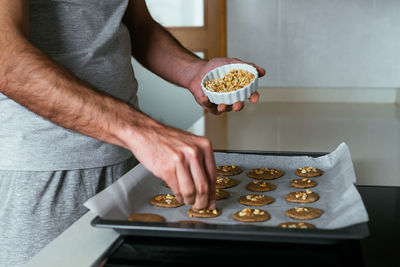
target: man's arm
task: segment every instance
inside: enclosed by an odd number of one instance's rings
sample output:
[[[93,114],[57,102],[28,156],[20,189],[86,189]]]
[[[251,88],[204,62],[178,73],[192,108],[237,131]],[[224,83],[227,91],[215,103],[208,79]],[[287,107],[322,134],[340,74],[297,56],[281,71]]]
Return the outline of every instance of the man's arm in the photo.
[[[215,165],[209,140],[161,124],[152,119],[121,101],[96,90],[59,65],[40,50],[35,47],[28,41],[29,21],[28,0],[1,0],[0,8],[0,92],[34,112],[64,127],[100,140],[130,149],[141,163],[158,177],[162,177],[171,187],[179,200],[189,204],[194,204],[194,208],[215,207]]]
[[[144,0],[131,0],[128,7],[124,20],[131,34],[132,42],[132,55],[145,67],[166,80],[178,85],[189,89],[199,104],[216,114],[224,111],[239,110],[243,107],[243,102],[238,102],[230,106],[221,104],[217,106],[209,102],[201,89],[201,79],[208,71],[218,66],[231,63],[244,63],[237,59],[219,58],[208,61],[202,60],[182,46],[168,31],[152,19]],[[250,97],[251,103],[257,103],[259,96],[257,92]],[[265,74],[265,70],[253,64],[257,69],[260,77]]]

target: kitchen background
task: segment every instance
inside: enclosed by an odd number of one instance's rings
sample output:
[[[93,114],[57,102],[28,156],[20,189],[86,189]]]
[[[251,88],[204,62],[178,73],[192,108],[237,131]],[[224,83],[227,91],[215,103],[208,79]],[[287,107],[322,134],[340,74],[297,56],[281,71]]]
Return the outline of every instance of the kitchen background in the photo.
[[[259,81],[261,97],[261,101],[298,102],[355,102],[388,103],[399,102],[400,72],[400,1],[395,0],[227,0],[227,57],[235,57],[255,63],[266,68],[268,74]],[[192,98],[188,92],[166,82],[144,69],[133,59],[133,64],[139,83],[139,97],[142,110],[162,122],[185,130],[203,115],[203,111]],[[146,0],[154,18],[164,25],[178,26],[188,24],[196,26],[202,24],[202,0]]]

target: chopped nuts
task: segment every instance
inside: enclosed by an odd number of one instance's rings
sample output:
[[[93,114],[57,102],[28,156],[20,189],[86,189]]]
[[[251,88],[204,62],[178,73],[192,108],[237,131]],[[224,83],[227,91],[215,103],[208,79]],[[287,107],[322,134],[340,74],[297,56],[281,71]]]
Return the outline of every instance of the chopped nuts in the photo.
[[[297,169],[300,170],[302,174],[308,173],[315,172],[313,173],[317,172],[317,169],[315,167],[309,166],[311,167],[302,167]]]
[[[254,169],[254,171],[256,174],[260,174],[260,175],[264,174],[268,174],[273,175],[279,172],[279,171],[275,169],[264,168],[260,168],[258,169]]]
[[[296,222],[298,223],[292,222],[294,223],[286,223],[279,225],[283,228],[294,228],[307,229],[309,228],[305,223],[301,222]]]
[[[198,213],[201,214],[212,214],[210,213],[214,214],[218,214],[218,210],[216,209],[211,210],[207,209],[201,209],[197,210],[193,209],[193,211]]]
[[[300,207],[296,207],[294,208],[296,212],[303,212],[304,210],[304,208]]]
[[[258,201],[265,197],[264,195],[247,195],[246,198],[248,200],[254,201],[252,202]]]
[[[172,202],[175,198],[175,196],[173,195],[167,194],[165,195],[159,195],[155,197],[155,200],[158,201],[163,201],[167,203],[167,204],[171,204]]]
[[[230,179],[226,177],[217,177],[216,183],[219,184],[226,184],[230,182]]]
[[[204,85],[209,91],[216,92],[228,92],[237,90],[246,86],[250,84],[254,79],[254,75],[251,73],[247,71],[243,70],[232,70],[225,75],[221,78],[217,78],[211,81],[205,81]]]
[[[258,209],[254,209],[246,208],[242,210],[237,214],[241,217],[247,216],[251,216],[256,215],[254,216],[260,215],[264,215],[265,213],[265,212]]]
[[[226,165],[222,166],[217,166],[216,168],[217,170],[227,172],[237,168],[237,166],[233,165]]]

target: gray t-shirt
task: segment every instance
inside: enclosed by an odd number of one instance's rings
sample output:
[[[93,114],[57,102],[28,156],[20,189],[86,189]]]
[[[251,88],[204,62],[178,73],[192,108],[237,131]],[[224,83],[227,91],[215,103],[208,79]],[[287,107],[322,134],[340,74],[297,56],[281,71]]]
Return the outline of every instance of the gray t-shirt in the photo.
[[[125,25],[121,22],[129,0],[29,0],[30,14],[30,42],[43,51],[53,59],[80,78],[94,87],[128,103],[137,108],[137,82],[134,75],[131,63],[131,49],[129,32]],[[39,116],[0,93],[0,170],[21,170],[38,171],[67,170],[100,167],[120,162],[132,156],[131,152],[123,148],[102,142],[61,127]]]

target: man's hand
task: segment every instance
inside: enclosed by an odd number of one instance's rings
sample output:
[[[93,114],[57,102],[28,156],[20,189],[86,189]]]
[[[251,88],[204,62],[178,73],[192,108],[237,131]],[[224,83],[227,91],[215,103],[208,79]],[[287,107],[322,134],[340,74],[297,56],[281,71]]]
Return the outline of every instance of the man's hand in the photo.
[[[244,106],[244,102],[237,102],[232,105],[228,105],[222,104],[217,105],[210,102],[208,98],[204,93],[201,87],[201,81],[205,74],[211,70],[217,67],[228,64],[237,63],[242,63],[249,64],[253,66],[257,69],[259,77],[264,77],[266,70],[252,63],[244,62],[238,59],[232,58],[214,58],[207,62],[207,61],[202,62],[202,64],[199,64],[198,70],[196,74],[189,83],[188,88],[194,96],[197,102],[212,113],[217,115],[223,112],[236,111],[240,111]],[[257,91],[250,96],[250,103],[257,103],[259,99],[259,95]]]
[[[186,204],[193,205],[193,209],[198,209],[207,208],[211,209],[215,208],[215,192],[216,168],[211,143],[207,138],[193,135],[187,132],[153,122],[148,121],[146,126],[135,132],[129,132],[124,138],[127,142],[128,146],[143,165],[156,176],[161,178],[167,183],[174,193],[178,201]]]

